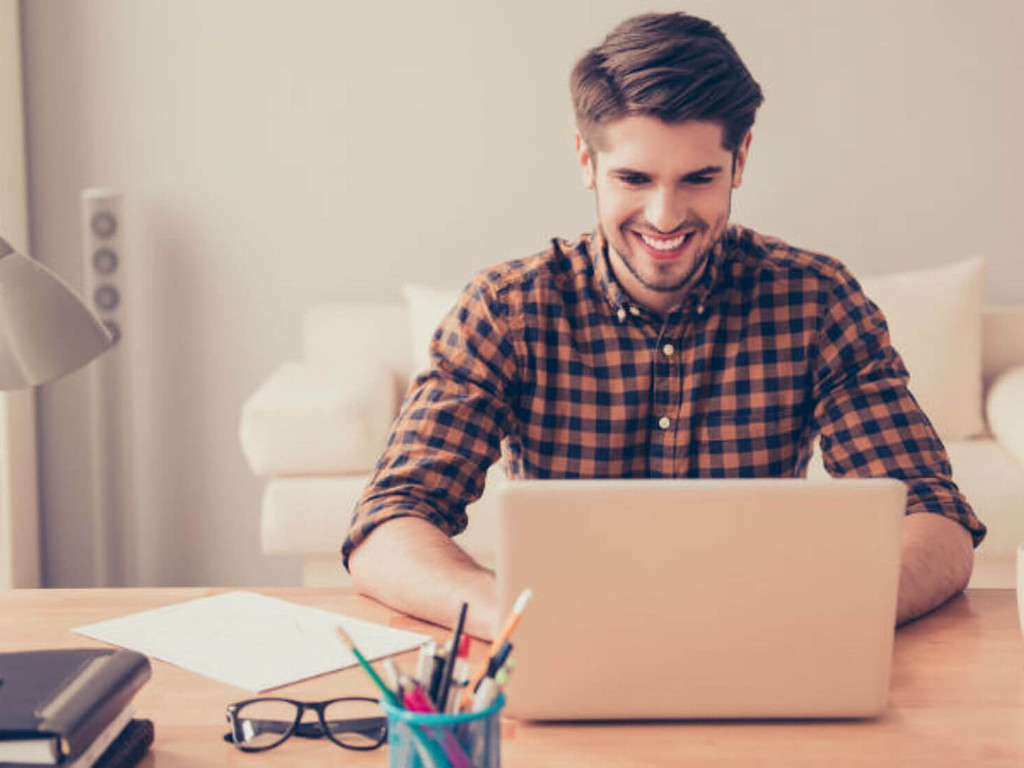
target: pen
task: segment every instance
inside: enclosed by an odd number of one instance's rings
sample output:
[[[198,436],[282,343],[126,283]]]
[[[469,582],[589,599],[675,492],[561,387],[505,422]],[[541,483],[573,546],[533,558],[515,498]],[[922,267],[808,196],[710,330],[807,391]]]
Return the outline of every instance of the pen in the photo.
[[[399,687],[399,677],[397,667],[393,659],[387,658],[382,663],[385,681],[389,688],[400,696]]]
[[[486,677],[481,683],[479,688],[473,696],[472,711],[479,712],[492,705],[497,696],[498,690],[498,682],[492,677]]]
[[[445,657],[443,648],[436,648],[436,654],[431,658],[430,667],[431,672],[429,682],[424,688],[428,696],[433,701],[435,701],[441,685],[441,675],[444,665]]]
[[[451,682],[451,677],[457,653],[464,627],[469,603],[463,602],[460,609],[456,625],[442,672],[441,685],[436,700],[438,709],[443,711],[447,698]]]
[[[485,678],[494,678],[505,663],[513,647],[512,642],[506,641],[502,646],[498,653],[489,660]]]
[[[468,657],[472,638],[467,634],[463,634],[457,654],[452,676],[452,686],[449,691],[448,699],[445,703],[445,712],[453,714],[458,713],[462,692],[469,682],[469,675],[470,671]]]
[[[399,674],[399,684],[403,691],[403,701],[411,691],[417,688],[423,689],[421,684],[412,677],[404,674]]]
[[[415,680],[425,687],[430,687],[435,655],[437,646],[435,641],[431,640],[420,647],[415,676]]]
[[[532,590],[527,588],[520,593],[504,625],[492,644],[488,656],[492,657],[509,638],[517,626],[524,610],[532,595]],[[462,709],[468,709],[472,703],[472,692],[486,675],[489,664],[489,658],[478,670],[463,694]]]

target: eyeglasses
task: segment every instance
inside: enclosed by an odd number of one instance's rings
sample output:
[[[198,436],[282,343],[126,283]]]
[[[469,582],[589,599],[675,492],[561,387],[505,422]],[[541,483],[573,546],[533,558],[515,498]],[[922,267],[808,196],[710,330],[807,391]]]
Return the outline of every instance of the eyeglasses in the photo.
[[[316,702],[304,702],[282,698],[257,698],[229,704],[225,713],[231,730],[224,736],[224,740],[247,752],[265,751],[278,746],[293,735],[305,738],[326,738],[345,749],[370,750],[378,748],[387,738],[387,720],[375,698],[349,697]],[[318,720],[301,722],[305,710],[317,712]]]

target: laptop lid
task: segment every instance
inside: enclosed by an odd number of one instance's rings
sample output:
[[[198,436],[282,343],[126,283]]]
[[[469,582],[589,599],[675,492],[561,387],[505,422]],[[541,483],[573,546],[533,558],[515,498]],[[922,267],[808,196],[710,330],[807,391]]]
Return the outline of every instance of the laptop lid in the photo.
[[[871,717],[884,710],[888,694],[906,488],[898,479],[588,480],[518,481],[504,487],[499,498],[498,616],[505,617],[524,587],[534,594],[514,636],[516,665],[507,685],[508,714],[531,719],[733,718]]]

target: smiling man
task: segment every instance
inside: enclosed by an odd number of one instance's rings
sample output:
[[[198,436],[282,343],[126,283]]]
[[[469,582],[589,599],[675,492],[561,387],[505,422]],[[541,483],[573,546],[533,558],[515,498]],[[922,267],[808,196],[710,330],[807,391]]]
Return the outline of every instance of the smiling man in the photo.
[[[731,190],[739,187],[751,137],[749,132],[733,153],[723,147],[723,127],[715,122],[692,120],[671,124],[647,115],[626,116],[598,131],[596,126],[588,126],[588,140],[577,134],[577,148],[586,186],[595,190],[600,226],[609,243],[607,255],[618,283],[635,301],[656,312],[665,312],[680,303],[689,286],[705,268],[713,247],[723,236],[730,214]]]
[[[676,13],[641,15],[625,21],[578,61],[569,81],[577,120],[576,148],[585,186],[595,191],[597,231],[570,240],[555,239],[538,255],[498,265],[474,277],[433,338],[430,367],[413,382],[376,471],[356,509],[341,554],[359,589],[407,613],[450,626],[462,601],[470,602],[469,631],[486,638],[495,633],[495,577],[450,540],[467,525],[466,505],[481,495],[486,469],[502,455],[511,477],[804,477],[816,435],[827,470],[836,477],[892,476],[906,482],[908,493],[897,615],[901,623],[931,610],[965,587],[984,528],[953,482],[944,446],[907,388],[907,371],[891,344],[883,316],[841,262],[729,223],[732,193],[741,184],[762,91],[718,27],[697,17]]]

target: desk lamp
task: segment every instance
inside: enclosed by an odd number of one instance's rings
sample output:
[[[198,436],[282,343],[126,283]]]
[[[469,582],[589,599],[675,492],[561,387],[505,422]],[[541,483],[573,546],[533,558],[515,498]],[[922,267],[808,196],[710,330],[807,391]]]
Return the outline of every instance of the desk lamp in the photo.
[[[0,391],[32,387],[60,377],[84,365],[97,357],[112,345],[113,339],[101,322],[61,280],[41,264],[16,251],[0,236]]]

